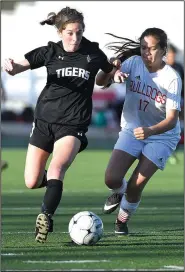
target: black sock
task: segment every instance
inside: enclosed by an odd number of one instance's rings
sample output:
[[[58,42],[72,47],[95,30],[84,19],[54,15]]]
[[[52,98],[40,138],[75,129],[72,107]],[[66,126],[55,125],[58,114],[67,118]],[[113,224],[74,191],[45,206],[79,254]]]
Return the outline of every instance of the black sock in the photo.
[[[44,198],[42,205],[42,212],[45,213],[46,213],[51,216],[55,213],[55,211],[57,208],[60,202],[62,196],[63,186],[63,182],[59,180],[55,179],[52,179],[47,181],[47,188],[45,193]]]
[[[36,187],[39,188],[46,187],[47,185],[47,170],[45,170],[42,182],[39,186],[40,187]]]

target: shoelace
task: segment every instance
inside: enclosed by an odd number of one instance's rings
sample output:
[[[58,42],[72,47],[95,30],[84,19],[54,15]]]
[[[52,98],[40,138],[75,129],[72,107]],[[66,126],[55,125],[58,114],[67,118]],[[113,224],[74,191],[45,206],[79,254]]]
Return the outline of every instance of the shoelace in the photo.
[[[112,195],[108,197],[108,200],[113,199],[111,198],[118,199],[120,200],[121,196],[121,194],[117,193],[116,193],[112,194]]]

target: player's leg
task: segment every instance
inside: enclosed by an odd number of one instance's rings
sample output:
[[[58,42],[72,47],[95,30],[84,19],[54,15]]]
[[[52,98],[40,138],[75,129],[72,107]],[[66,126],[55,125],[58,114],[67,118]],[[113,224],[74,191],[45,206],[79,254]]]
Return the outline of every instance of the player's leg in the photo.
[[[35,146],[31,144],[29,144],[26,158],[25,169],[25,182],[27,187],[31,189],[41,188],[42,187],[47,186],[47,179],[45,171],[46,162],[49,157],[50,153],[46,152],[46,151]],[[52,233],[52,221],[48,221],[48,231]]]
[[[120,208],[117,219],[116,218],[115,229],[115,233],[120,234],[128,234],[128,230],[127,223],[132,215],[136,210],[139,205],[142,191],[149,180],[157,170],[158,168],[155,164],[148,159],[142,155],[140,160],[137,166],[132,175],[128,181],[126,194],[124,195],[121,201]]]
[[[113,151],[105,173],[105,183],[110,190],[111,194],[107,199],[104,206],[103,211],[105,214],[109,214],[113,212],[119,205],[121,201],[122,197],[125,192],[127,187],[127,183],[124,177],[130,167],[136,159],[137,158],[133,156],[124,151],[114,149]]]
[[[28,188],[33,189],[39,188],[43,187],[47,185],[47,179],[45,169],[46,164],[48,159],[50,155],[50,153],[46,152],[46,151],[31,144],[29,144],[26,158],[25,167],[25,171],[24,175],[25,179],[25,183]]]
[[[45,168],[46,166],[47,161],[53,149],[54,140],[50,129],[50,124],[40,120],[36,120],[33,124],[32,130],[30,136],[30,142],[28,148],[25,165],[25,182],[27,187],[31,189],[34,189],[43,187],[47,187],[47,177]],[[52,220],[47,222],[48,224],[48,231],[52,232]]]
[[[103,209],[103,212],[107,214],[112,213],[119,205],[121,201],[122,197],[125,192],[127,187],[127,183],[124,177],[130,167],[140,154],[142,150],[143,144],[142,142],[135,139],[132,134],[127,132],[123,130],[119,134],[119,138],[115,146],[106,170],[105,177],[105,183],[110,190],[112,191],[110,196],[107,199]]]
[[[47,188],[44,197],[42,205],[42,212],[38,216],[36,222],[36,241],[41,242],[45,242],[47,237],[48,232],[51,224],[52,224],[52,218],[60,202],[62,196],[63,186],[63,180],[66,172],[69,167],[75,158],[79,151],[81,146],[81,141],[73,136],[66,136],[56,141],[54,145],[53,156],[49,165],[47,175]]]
[[[132,215],[136,210],[138,208],[143,190],[147,183],[157,170],[159,169],[163,170],[165,166],[167,160],[172,153],[172,149],[165,145],[157,142],[149,143],[145,145],[142,151],[143,154],[140,157],[139,162],[128,182],[126,195],[124,195],[121,201],[120,208],[116,222],[115,227],[115,233],[120,234],[128,234],[128,230],[127,223]]]
[[[25,165],[25,174],[24,172],[26,186],[31,189],[34,189],[44,187],[47,185],[47,179],[45,167],[48,159],[53,149],[53,145],[54,141],[51,135],[49,128],[49,124],[40,120],[35,120],[35,122],[33,122],[32,130],[30,135],[30,139],[27,153]]]

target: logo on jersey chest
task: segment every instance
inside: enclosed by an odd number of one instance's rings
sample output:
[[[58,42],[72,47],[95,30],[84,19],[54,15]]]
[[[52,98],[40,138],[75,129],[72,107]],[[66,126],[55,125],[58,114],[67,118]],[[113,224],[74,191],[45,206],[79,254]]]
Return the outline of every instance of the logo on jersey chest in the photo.
[[[65,67],[67,68],[58,69],[56,70],[57,76],[57,78],[67,77],[71,76],[69,77],[78,77],[82,78],[86,80],[88,80],[90,76],[90,72],[84,69],[76,67]]]
[[[166,94],[162,93],[162,91],[161,91],[156,87],[151,86],[142,82],[138,80],[137,81],[133,80],[131,80],[130,85],[130,91],[137,93],[141,95],[149,97],[152,100],[156,101],[157,103],[166,104]]]

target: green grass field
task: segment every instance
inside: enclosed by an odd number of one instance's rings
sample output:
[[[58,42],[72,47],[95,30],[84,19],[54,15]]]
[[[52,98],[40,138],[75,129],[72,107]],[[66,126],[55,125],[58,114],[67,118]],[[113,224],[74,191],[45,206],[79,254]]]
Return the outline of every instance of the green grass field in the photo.
[[[36,243],[34,239],[35,216],[40,212],[40,207],[45,189],[31,190],[25,188],[23,174],[26,149],[4,149],[1,157],[9,162],[9,168],[4,171],[1,176],[2,182],[1,186],[2,194],[2,238],[1,263],[2,271],[13,270],[31,270],[43,271],[66,270],[70,271],[77,270],[103,271],[107,270],[130,271],[143,269],[161,271],[184,271],[184,233],[183,229],[184,223],[184,211],[183,162],[184,156],[183,151],[179,151],[178,156],[181,162],[176,165],[167,164],[166,170],[157,172],[145,189],[142,200],[137,212],[132,218],[129,224],[130,235],[125,237],[118,237],[114,235],[114,223],[117,211],[110,215],[102,215],[102,208],[105,200],[109,193],[104,184],[104,173],[111,151],[85,151],[78,155],[65,177],[63,197],[54,219],[54,233],[49,233],[47,243],[43,244]],[[85,210],[89,210],[100,216],[104,224],[104,237],[94,246],[79,246],[72,244],[68,232],[68,224],[72,216],[76,213]],[[127,175],[131,173],[132,168]]]

